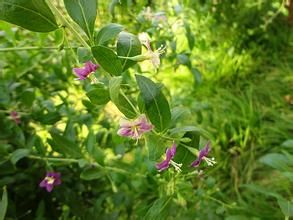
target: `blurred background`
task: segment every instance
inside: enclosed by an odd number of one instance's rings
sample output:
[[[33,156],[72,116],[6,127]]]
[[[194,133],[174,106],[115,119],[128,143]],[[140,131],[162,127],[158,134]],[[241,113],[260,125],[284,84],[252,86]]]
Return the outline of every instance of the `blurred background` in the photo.
[[[212,154],[218,163],[213,167],[204,169],[202,175],[187,175],[178,176],[172,171],[159,175],[144,149],[143,142],[138,145],[116,135],[120,113],[110,102],[105,106],[90,102],[86,94],[90,82],[75,81],[72,68],[81,65],[82,50],[70,34],[64,34],[63,29],[48,33],[34,33],[0,20],[0,188],[7,187],[8,199],[7,219],[187,219],[224,219],[231,220],[254,219],[289,219],[293,214],[293,116],[292,112],[293,98],[293,2],[277,0],[158,0],[154,1],[124,0],[98,1],[97,30],[109,22],[122,24],[127,31],[136,34],[146,31],[151,36],[153,49],[158,48],[162,45],[166,45],[166,53],[162,56],[159,71],[155,72],[147,62],[140,63],[122,76],[131,83],[133,74],[139,72],[165,84],[164,91],[172,107],[184,108],[186,113],[182,117],[182,123],[186,121],[208,131],[212,142]],[[62,184],[49,194],[37,185],[44,177],[49,165],[62,174]],[[52,163],[39,158],[60,156],[71,158],[60,147],[70,150],[73,145],[82,149],[84,159]],[[124,169],[125,173],[120,171],[104,172],[95,167],[87,166],[87,161],[95,161],[108,166]]]

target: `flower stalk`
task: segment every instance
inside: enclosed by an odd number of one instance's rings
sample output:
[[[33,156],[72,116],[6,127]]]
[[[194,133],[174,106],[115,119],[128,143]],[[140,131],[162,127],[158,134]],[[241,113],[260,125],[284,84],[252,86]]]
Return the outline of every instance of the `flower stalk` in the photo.
[[[89,45],[84,39],[75,29],[70,23],[62,14],[57,8],[52,1],[48,0],[46,0],[46,2],[50,9],[54,12],[55,16],[57,16],[63,24],[63,25],[69,29],[72,34],[76,37],[85,48],[90,49],[90,47]]]

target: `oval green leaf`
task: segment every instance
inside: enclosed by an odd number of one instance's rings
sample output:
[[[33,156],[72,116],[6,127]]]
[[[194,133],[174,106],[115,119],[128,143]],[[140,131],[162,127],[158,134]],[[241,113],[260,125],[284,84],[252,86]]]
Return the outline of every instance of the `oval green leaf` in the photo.
[[[103,27],[97,32],[95,42],[98,45],[103,45],[107,43],[109,41],[114,38],[123,30],[123,26],[119,24],[113,23],[111,23]]]
[[[29,30],[37,32],[48,32],[53,31],[58,28],[55,18],[53,14],[44,0],[0,0],[0,19],[8,22],[22,27]]]
[[[125,96],[121,94],[120,89],[120,87],[122,79],[121,77],[112,77],[110,81],[109,82],[109,89],[111,101],[113,102],[120,111],[122,113],[126,116],[126,117],[131,119],[136,117],[137,116],[136,111],[132,105]]]
[[[130,33],[122,31],[118,36],[117,47],[117,52],[118,56],[129,57],[131,57],[136,56],[141,54],[141,44],[137,36],[134,35]],[[135,64],[136,64],[136,62],[131,60],[125,59],[121,59],[122,67],[123,71],[124,71]]]
[[[90,39],[92,39],[94,28],[97,12],[97,1],[95,0],[64,0],[64,3],[67,11],[70,16],[85,32]]]
[[[117,75],[115,76],[121,75],[122,71],[122,66],[120,61],[118,57],[114,52],[114,51],[106,47],[102,46],[94,46],[96,47],[92,47],[92,52],[94,56],[97,61],[102,67],[103,69],[112,75]]]
[[[98,85],[98,84],[96,85],[92,85],[90,89],[86,94],[90,100],[92,104],[99,105],[104,105],[108,103],[110,101],[109,92],[108,88],[107,88],[102,85]]]
[[[160,90],[160,88],[153,82],[149,79],[145,77],[140,75],[136,75],[136,79],[143,99],[144,100],[145,108],[146,113],[151,122],[155,127],[156,131],[162,131],[166,129],[169,125],[171,120],[171,114],[169,104],[166,98]]]

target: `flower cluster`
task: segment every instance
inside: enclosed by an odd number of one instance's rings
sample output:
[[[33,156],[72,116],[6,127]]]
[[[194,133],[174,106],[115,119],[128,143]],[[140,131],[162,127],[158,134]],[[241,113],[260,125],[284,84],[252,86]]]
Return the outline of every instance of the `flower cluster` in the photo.
[[[176,171],[181,171],[180,167],[183,165],[175,162],[172,160],[175,156],[176,150],[176,145],[174,142],[173,145],[169,148],[167,148],[166,153],[166,159],[160,163],[156,164],[156,167],[158,170],[160,172],[166,169],[171,165],[175,168]],[[204,148],[199,151],[198,158],[194,161],[192,162],[190,166],[192,167],[196,167],[200,165],[201,161],[204,160],[207,162],[208,166],[212,166],[216,163],[213,157],[211,159],[207,157],[210,150],[210,142],[208,142]]]
[[[120,122],[120,128],[117,133],[118,135],[131,138],[137,140],[145,133],[151,131],[154,127],[147,119],[145,115],[143,114],[144,115],[140,115],[137,119],[133,120],[121,119]],[[160,172],[169,168],[170,164],[174,167],[176,171],[181,171],[181,168],[182,164],[177,163],[172,159],[175,157],[177,145],[173,142],[172,146],[166,150],[166,159],[161,162],[156,164],[156,169]],[[209,153],[211,148],[210,146],[210,142],[208,142],[203,149],[199,150],[198,157],[195,161],[194,160],[190,166],[195,167],[199,166],[202,161],[205,160],[210,167],[216,163],[213,157],[211,159],[207,157]]]

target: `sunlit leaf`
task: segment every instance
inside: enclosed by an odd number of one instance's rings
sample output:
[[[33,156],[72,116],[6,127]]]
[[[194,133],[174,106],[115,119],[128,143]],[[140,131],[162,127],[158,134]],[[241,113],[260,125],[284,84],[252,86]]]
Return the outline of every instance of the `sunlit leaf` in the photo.
[[[92,38],[96,18],[97,10],[97,1],[95,0],[64,0],[64,3],[67,11],[70,16],[85,32],[87,34],[89,38]]]
[[[167,100],[161,91],[156,84],[149,79],[145,77],[140,75],[136,75],[136,79],[143,99],[144,101],[146,113],[149,118],[151,122],[155,127],[156,130],[161,131],[162,131],[168,127],[171,120],[171,114],[169,104]]]
[[[127,98],[123,95],[122,95],[120,91],[120,87],[122,80],[122,78],[120,77],[112,77],[109,83],[109,88],[110,96],[111,100],[122,113],[128,118],[135,118],[137,115],[136,111],[134,107],[130,102],[129,98]]]
[[[103,45],[107,43],[109,41],[114,38],[123,30],[123,26],[119,24],[111,23],[107,25],[103,27],[102,27],[96,35],[95,41],[96,45]]]
[[[37,32],[49,32],[54,30],[58,28],[55,18],[48,6],[45,2],[45,0],[0,0],[0,19],[8,22],[22,27],[29,30]]]
[[[131,57],[142,54],[141,53],[141,44],[137,36],[134,35],[130,33],[122,31],[118,36],[117,47],[117,54],[120,56],[127,57]],[[125,59],[121,59],[122,66],[123,70],[124,71],[136,63],[137,62]]]
[[[106,47],[102,46],[94,46],[96,47],[92,47],[92,52],[94,56],[98,62],[102,67],[104,70],[113,75],[121,75],[122,71],[122,66],[120,60],[116,54],[115,55],[114,51]]]

